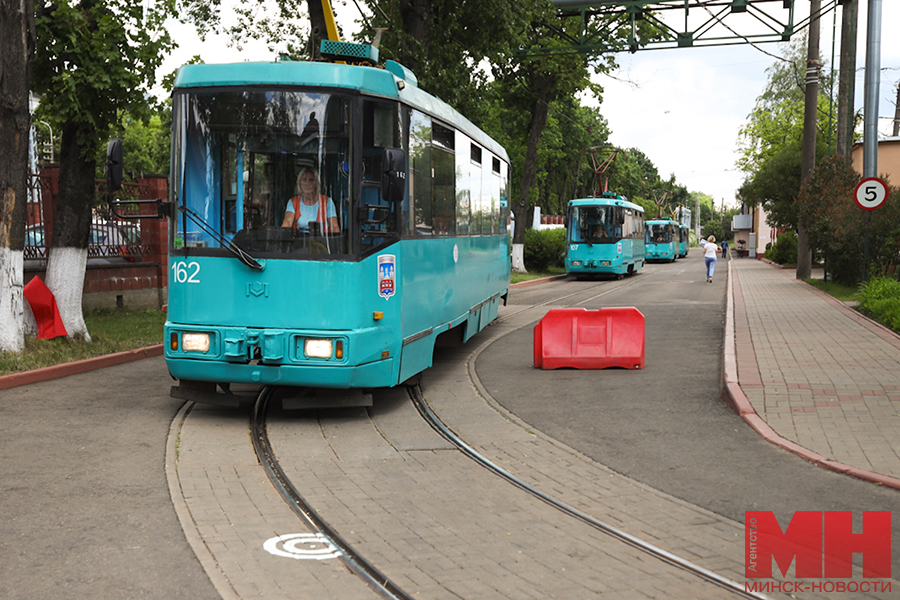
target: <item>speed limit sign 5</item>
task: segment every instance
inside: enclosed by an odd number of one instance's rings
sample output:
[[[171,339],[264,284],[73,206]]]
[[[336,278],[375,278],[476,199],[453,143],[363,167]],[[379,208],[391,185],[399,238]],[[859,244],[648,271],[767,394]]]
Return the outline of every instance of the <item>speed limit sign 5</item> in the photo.
[[[855,190],[855,202],[862,208],[866,210],[873,210],[881,206],[885,201],[888,195],[888,191],[887,184],[881,179],[875,177],[871,177],[862,180],[857,186]]]

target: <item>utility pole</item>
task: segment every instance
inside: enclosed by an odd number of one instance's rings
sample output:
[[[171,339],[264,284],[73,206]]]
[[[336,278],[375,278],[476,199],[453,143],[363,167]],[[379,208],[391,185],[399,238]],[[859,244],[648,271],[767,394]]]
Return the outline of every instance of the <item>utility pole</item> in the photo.
[[[810,0],[810,21],[808,37],[808,55],[807,59],[805,104],[801,167],[801,185],[805,182],[815,167],[816,153],[816,138],[818,87],[818,83],[821,66],[818,60],[819,50],[821,0]],[[801,280],[808,279],[811,274],[811,252],[809,248],[805,222],[798,221],[798,241],[796,278]]]
[[[881,53],[881,0],[869,0],[867,19],[866,65],[865,75],[864,108],[863,174],[863,178],[878,177],[878,125]],[[863,280],[868,280],[868,263],[871,223],[872,217],[871,211],[867,211],[866,220],[866,231],[864,247]]]
[[[900,83],[898,83],[896,104],[895,105],[895,114],[893,122],[893,127],[892,136],[895,137],[900,136]]]
[[[855,94],[855,81],[856,49],[858,33],[858,0],[847,0],[842,7],[842,25],[838,93],[837,143],[836,150],[838,155],[850,157],[852,149],[855,120],[854,100]]]

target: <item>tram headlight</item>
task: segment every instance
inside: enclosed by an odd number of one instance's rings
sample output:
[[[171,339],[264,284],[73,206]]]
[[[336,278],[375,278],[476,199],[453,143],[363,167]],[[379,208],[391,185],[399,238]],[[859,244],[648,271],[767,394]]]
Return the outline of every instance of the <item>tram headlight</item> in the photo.
[[[186,332],[182,334],[182,350],[186,352],[201,352],[205,353],[209,351],[210,347],[210,336],[206,333],[200,333]]]
[[[581,266],[582,262],[579,260],[572,260],[571,263],[572,266]]]
[[[332,358],[333,354],[333,344],[332,340],[320,339],[306,339],[304,342],[304,353],[307,357],[314,358],[324,358],[322,359]]]

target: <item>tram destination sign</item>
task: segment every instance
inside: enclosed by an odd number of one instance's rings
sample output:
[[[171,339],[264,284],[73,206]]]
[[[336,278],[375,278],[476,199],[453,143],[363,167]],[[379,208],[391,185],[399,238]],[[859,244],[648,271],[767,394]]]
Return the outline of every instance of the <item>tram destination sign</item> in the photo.
[[[857,186],[855,190],[855,202],[862,208],[866,210],[874,210],[881,206],[885,201],[888,195],[888,188],[886,183],[882,180],[876,177],[870,177],[862,180]]]

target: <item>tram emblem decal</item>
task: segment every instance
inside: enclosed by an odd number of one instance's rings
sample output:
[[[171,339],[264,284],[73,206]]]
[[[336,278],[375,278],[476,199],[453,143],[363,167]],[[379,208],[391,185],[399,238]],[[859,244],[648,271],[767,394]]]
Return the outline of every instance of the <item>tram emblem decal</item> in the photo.
[[[396,259],[395,255],[380,255],[378,258],[378,287],[379,295],[387,299],[395,293],[396,289]]]

